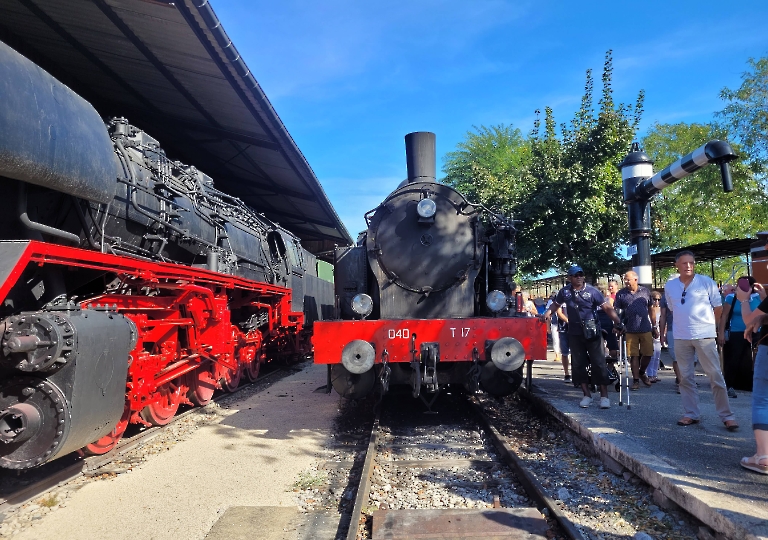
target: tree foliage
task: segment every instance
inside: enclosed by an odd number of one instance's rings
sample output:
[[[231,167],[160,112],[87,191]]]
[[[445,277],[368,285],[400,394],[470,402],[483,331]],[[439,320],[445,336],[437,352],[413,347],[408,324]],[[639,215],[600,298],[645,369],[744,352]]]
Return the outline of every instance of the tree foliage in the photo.
[[[533,131],[526,140],[512,126],[477,127],[445,160],[446,183],[460,190],[470,198],[497,209],[521,221],[518,234],[518,253],[520,273],[530,275],[539,274],[553,268],[563,269],[576,262],[593,274],[605,273],[619,262],[615,247],[627,238],[627,222],[621,192],[621,176],[616,166],[628,151],[642,110],[643,95],[641,91],[634,106],[616,104],[613,99],[612,78],[612,54],[608,51],[602,73],[602,93],[595,113],[593,71],[587,70],[585,89],[579,109],[570,123],[557,126],[552,108],[545,108],[543,118],[538,110]]]
[[[551,107],[538,112],[533,131],[526,138],[513,126],[476,127],[444,160],[445,182],[466,194],[471,199],[521,220],[518,235],[519,266],[523,279],[556,268],[562,270],[574,262],[593,275],[613,271],[622,264],[616,247],[628,242],[628,227],[618,164],[627,154],[641,115],[644,96],[641,90],[633,106],[614,103],[612,85],[612,55],[608,50],[602,74],[602,91],[595,111],[593,73],[588,69],[580,108],[568,124],[557,125]],[[720,114],[724,124],[655,124],[641,142],[659,170],[712,139],[737,140],[742,159],[731,164],[735,191],[726,195],[722,190],[718,167],[708,167],[662,191],[651,201],[654,251],[672,249],[712,240],[749,237],[768,223],[768,93],[768,58],[749,60],[750,70],[742,75],[742,84],[738,90],[723,89],[720,96],[729,103]],[[734,259],[715,264],[718,279],[726,279],[740,261]]]
[[[755,179],[753,172],[743,159],[731,163],[734,191],[730,193],[723,193],[719,168],[714,166],[705,167],[693,175],[675,183],[661,191],[652,201],[651,211],[653,227],[652,246],[658,251],[683,247],[713,240],[749,237],[759,230],[763,230],[768,214],[768,200],[764,189]],[[655,169],[659,170],[711,140],[728,140],[728,133],[724,127],[713,124],[679,124],[654,124],[642,141],[645,151],[655,162]],[[737,148],[737,153],[743,153]]]
[[[519,235],[519,250],[522,271],[531,274],[541,273],[553,267],[562,268],[576,262],[590,274],[602,274],[619,264],[616,247],[627,238],[627,219],[622,197],[621,176],[616,166],[627,153],[642,112],[643,92],[639,93],[635,106],[614,103],[612,86],[612,59],[610,50],[606,55],[602,76],[602,91],[596,115],[593,104],[593,80],[591,70],[587,72],[585,90],[580,107],[570,125],[561,125],[561,138],[557,135],[552,109],[545,108],[543,132],[539,118],[535,123],[532,135],[532,157],[530,171],[533,181],[533,198],[516,214],[525,223]]]
[[[750,70],[742,74],[742,84],[737,90],[723,89],[719,96],[729,104],[717,114],[726,121],[734,138],[739,142],[747,157],[747,161],[755,173],[759,174],[764,181],[768,170],[768,97],[768,57],[764,57],[757,60],[750,58],[748,62]]]
[[[501,124],[489,127],[473,127],[473,131],[467,132],[464,141],[459,143],[456,150],[447,154],[444,158],[443,169],[446,175],[444,182],[462,192],[469,200],[481,203],[491,208],[501,209],[515,207],[520,204],[526,181],[524,170],[530,155],[530,146],[519,130],[510,125]]]

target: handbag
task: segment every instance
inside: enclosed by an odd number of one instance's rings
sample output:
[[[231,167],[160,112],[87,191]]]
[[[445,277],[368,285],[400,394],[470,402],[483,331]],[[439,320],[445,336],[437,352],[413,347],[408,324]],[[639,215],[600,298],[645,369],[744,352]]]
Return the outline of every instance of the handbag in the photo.
[[[596,317],[596,314],[593,310],[593,318],[581,321],[582,331],[583,337],[587,340],[592,340],[602,336],[602,332],[598,321]],[[581,298],[577,291],[572,290],[572,299],[576,313],[579,313],[579,308],[576,298]]]
[[[599,323],[596,319],[589,319],[582,322],[583,337],[587,340],[592,340],[602,335],[601,329]]]

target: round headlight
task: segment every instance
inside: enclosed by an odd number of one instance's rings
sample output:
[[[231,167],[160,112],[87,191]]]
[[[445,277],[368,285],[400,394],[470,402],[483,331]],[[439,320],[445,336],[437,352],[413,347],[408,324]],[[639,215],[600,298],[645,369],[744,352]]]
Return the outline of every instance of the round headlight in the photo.
[[[353,297],[351,304],[351,307],[354,312],[359,315],[364,317],[369,315],[372,311],[373,307],[373,303],[371,297],[366,294],[358,294]]]
[[[430,218],[434,216],[436,212],[436,203],[431,199],[422,199],[417,206],[417,212],[421,218]]]
[[[496,313],[501,311],[505,308],[507,304],[507,300],[506,296],[503,292],[496,290],[491,290],[487,295],[486,300],[486,304],[488,308],[491,312]]]

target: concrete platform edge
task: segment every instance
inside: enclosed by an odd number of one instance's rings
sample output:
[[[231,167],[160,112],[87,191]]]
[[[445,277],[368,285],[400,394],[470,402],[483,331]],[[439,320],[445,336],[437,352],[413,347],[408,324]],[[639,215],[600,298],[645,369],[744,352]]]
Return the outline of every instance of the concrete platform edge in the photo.
[[[606,456],[621,465],[695,517],[719,533],[732,540],[760,540],[765,538],[756,536],[740,525],[702,500],[697,495],[676,482],[672,476],[677,470],[669,464],[640,449],[636,449],[649,458],[647,462],[642,461],[629,451],[614,444],[606,435],[595,432],[555,406],[543,397],[522,387],[517,392],[523,397],[553,416],[581,438],[604,463]]]

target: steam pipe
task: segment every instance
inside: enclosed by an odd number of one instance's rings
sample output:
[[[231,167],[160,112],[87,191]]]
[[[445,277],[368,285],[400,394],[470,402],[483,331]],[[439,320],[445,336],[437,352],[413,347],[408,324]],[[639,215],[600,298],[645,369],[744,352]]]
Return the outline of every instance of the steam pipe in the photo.
[[[26,184],[23,182],[18,182],[19,188],[18,207],[19,217],[22,223],[29,229],[34,230],[72,242],[76,244],[80,244],[80,237],[72,233],[36,222],[32,221],[27,214],[27,195]]]

